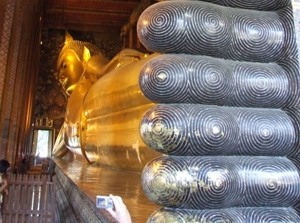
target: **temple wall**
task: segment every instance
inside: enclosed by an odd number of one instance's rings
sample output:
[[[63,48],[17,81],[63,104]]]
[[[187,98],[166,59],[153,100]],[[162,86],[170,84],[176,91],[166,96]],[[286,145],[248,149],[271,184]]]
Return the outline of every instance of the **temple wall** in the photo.
[[[4,158],[9,160],[13,165],[18,151],[26,151],[30,141],[29,137],[31,126],[31,119],[32,107],[36,85],[37,73],[39,62],[39,52],[41,24],[41,19],[40,21],[42,4],[42,0],[28,0],[24,1],[12,0],[5,0],[0,3],[4,7],[0,7],[0,35],[0,103],[1,107],[0,120],[0,143],[1,147],[0,154],[0,158]]]

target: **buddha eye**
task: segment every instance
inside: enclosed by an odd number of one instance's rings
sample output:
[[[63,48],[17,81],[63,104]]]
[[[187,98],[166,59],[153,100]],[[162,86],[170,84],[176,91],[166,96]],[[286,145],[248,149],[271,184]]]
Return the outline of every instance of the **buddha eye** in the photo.
[[[63,63],[63,69],[66,69],[67,68],[67,64],[65,63]]]

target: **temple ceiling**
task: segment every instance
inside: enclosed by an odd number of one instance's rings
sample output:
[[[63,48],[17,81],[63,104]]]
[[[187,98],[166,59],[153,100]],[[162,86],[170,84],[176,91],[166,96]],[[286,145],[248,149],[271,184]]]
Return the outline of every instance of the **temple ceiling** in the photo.
[[[141,11],[143,10],[155,1],[147,0],[83,0],[44,0],[43,28],[48,29],[50,28],[55,29],[66,29],[71,30],[101,32],[108,33],[113,31],[120,30],[120,32],[135,23]]]

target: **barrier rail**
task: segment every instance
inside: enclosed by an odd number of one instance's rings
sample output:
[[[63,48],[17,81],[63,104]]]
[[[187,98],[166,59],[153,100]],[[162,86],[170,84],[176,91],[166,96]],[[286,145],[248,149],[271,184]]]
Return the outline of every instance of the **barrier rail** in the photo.
[[[13,174],[8,177],[9,187],[8,189],[9,191],[8,195],[4,196],[3,207],[3,223],[54,223],[55,213],[55,183],[51,181],[50,175],[17,175]]]

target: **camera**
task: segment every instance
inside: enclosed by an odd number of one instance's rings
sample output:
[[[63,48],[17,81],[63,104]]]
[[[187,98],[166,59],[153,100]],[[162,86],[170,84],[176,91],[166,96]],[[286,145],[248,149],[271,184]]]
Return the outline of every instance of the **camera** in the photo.
[[[113,208],[114,206],[113,200],[108,196],[103,196],[97,195],[96,198],[96,207],[102,209]]]

